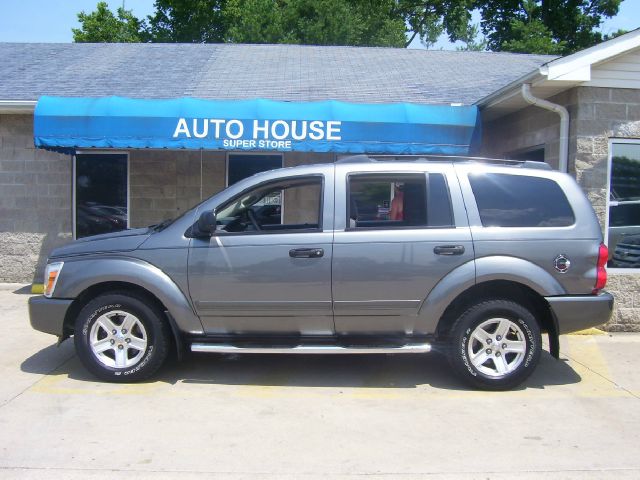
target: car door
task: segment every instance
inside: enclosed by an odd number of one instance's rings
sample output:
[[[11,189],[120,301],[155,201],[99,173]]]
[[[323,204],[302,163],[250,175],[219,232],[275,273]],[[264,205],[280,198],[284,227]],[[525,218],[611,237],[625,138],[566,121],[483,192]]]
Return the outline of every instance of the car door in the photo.
[[[460,265],[473,260],[473,246],[459,186],[452,169],[445,164],[399,164],[394,171],[377,164],[351,165],[339,165],[336,169],[336,230],[334,238],[333,277],[334,316],[337,333],[349,335],[377,334],[408,335],[421,332],[416,332],[416,321],[421,306],[431,290],[446,275]]]
[[[276,176],[249,186],[233,198],[225,199],[216,207],[218,230],[211,238],[196,238],[192,241],[189,258],[189,288],[193,303],[207,334],[330,335],[334,333],[331,298],[331,274],[333,211],[333,166],[329,166],[316,170],[305,168],[303,173]],[[268,215],[262,215],[265,206],[270,206]]]

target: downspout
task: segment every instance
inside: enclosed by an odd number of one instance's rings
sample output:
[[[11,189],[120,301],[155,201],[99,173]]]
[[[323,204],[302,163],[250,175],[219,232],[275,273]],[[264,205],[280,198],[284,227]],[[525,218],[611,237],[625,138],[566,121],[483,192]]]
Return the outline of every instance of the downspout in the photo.
[[[525,82],[522,86],[522,95],[525,101],[535,106],[557,113],[560,117],[559,161],[559,171],[567,173],[568,169],[568,152],[569,130],[569,112],[564,106],[550,102],[540,98],[534,97],[531,92],[531,85]]]

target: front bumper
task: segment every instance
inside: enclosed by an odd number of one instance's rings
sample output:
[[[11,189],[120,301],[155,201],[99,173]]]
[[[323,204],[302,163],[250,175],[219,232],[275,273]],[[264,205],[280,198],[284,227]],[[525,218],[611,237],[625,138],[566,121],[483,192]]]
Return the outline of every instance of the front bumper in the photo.
[[[47,298],[43,296],[37,296],[29,298],[29,313],[31,326],[36,330],[47,333],[59,336],[63,336],[64,332],[64,321],[67,311],[73,300],[63,299]]]
[[[595,295],[569,296],[545,297],[555,317],[559,334],[563,334],[577,331],[601,325],[609,321],[612,314],[614,299],[612,295],[605,291]]]

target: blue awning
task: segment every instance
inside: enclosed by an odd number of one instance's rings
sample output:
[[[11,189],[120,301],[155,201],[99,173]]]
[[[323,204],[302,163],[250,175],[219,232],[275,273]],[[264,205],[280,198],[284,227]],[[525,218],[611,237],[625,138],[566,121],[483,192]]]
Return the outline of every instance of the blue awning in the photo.
[[[479,114],[476,106],[419,105],[406,103],[386,104],[360,104],[335,101],[311,102],[284,102],[267,100],[217,101],[191,98],[148,100],[117,97],[86,98],[44,97],[40,98],[35,110],[34,139],[36,147],[67,152],[84,148],[117,149],[204,149],[399,154],[428,154],[467,155],[473,152],[480,138]]]

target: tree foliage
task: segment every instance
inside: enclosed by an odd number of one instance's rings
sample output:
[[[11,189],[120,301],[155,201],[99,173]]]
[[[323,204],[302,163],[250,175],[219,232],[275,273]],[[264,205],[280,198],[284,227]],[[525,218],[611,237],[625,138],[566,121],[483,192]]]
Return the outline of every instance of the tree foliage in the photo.
[[[115,16],[109,9],[105,1],[99,2],[95,12],[77,14],[82,28],[73,30],[75,42],[134,42],[138,41],[204,43],[226,42],[247,43],[276,43],[405,47],[417,38],[426,46],[432,45],[442,34],[446,34],[450,41],[463,41],[465,50],[484,50],[555,54],[568,54],[609,38],[597,30],[604,18],[616,15],[622,0],[287,0],[155,0],[155,12],[144,20],[137,19],[130,10],[119,8]],[[471,12],[477,8],[481,15],[480,27],[484,37],[479,36],[478,25],[471,25]]]
[[[476,0],[475,5],[480,10],[482,18],[481,24],[483,33],[487,36],[489,49],[495,51],[508,51],[528,53],[545,53],[568,54],[586,48],[602,41],[604,36],[597,29],[605,18],[617,15],[622,0]]]
[[[148,17],[149,24],[146,30],[147,37],[153,42],[176,43],[218,43],[224,41],[226,35],[224,6],[226,2],[222,0],[156,0],[154,4],[155,10],[154,14]]]
[[[116,42],[120,43],[131,42],[139,42],[145,40],[144,31],[144,23],[135,17],[130,10],[126,10],[123,8],[117,8],[117,14],[115,15],[109,10],[107,2],[101,1],[97,4],[95,11],[88,14],[83,11],[78,14],[78,19],[81,24],[82,28],[78,29],[72,29],[74,42],[80,43],[89,42],[95,42],[99,43],[108,42]]]
[[[395,2],[391,0],[387,1],[367,2],[363,1],[349,2],[342,0],[285,0],[281,2],[275,2],[271,0],[228,0],[226,10],[228,24],[227,41],[242,43],[280,43],[330,45],[356,45],[404,47],[406,42],[405,25],[403,21],[393,10]]]

